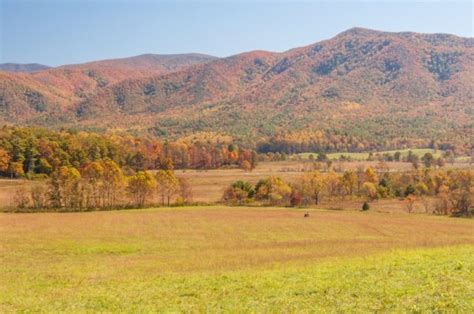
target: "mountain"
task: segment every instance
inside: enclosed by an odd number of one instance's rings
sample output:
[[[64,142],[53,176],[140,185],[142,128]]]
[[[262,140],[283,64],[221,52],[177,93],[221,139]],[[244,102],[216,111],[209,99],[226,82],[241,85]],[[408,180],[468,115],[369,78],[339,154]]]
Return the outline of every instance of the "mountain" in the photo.
[[[11,72],[32,72],[44,70],[48,69],[51,67],[44,65],[35,63],[29,64],[6,63],[5,63],[1,63],[3,64],[0,64],[0,71]]]
[[[101,69],[144,70],[160,70],[162,73],[176,71],[181,69],[184,67],[208,62],[219,58],[212,56],[203,54],[191,53],[189,54],[171,54],[167,55],[151,54],[145,54],[137,56],[125,58],[96,61],[75,65],[68,65],[62,67],[72,69],[82,68],[87,69],[93,68],[96,69]]]
[[[190,66],[211,61],[217,58],[211,56],[199,54],[161,55],[148,54],[129,58],[106,60],[74,65],[67,65],[27,74],[23,73],[14,73],[0,72],[0,114],[5,122],[18,123],[59,123],[70,118],[70,112],[74,106],[108,86],[127,79],[136,79],[156,75],[161,75]]]
[[[18,112],[18,102],[3,117],[22,123],[45,123],[71,127],[131,129],[160,136],[177,137],[200,131],[212,131],[228,134],[254,142],[288,132],[317,134],[321,131],[347,135],[348,142],[354,136],[364,147],[364,142],[401,142],[409,140],[422,143],[432,140],[457,140],[469,146],[474,118],[473,100],[474,80],[474,39],[445,34],[391,33],[358,28],[353,28],[325,41],[279,53],[254,51],[153,74],[146,73],[123,79],[113,80],[83,97],[64,99],[64,106],[52,105],[48,94],[57,91],[32,89],[44,97],[44,102],[26,95],[29,114],[11,115]],[[10,103],[5,96],[10,88],[0,86],[0,95],[4,107]],[[44,72],[9,78],[28,80]],[[33,105],[45,102],[45,110],[38,110]]]

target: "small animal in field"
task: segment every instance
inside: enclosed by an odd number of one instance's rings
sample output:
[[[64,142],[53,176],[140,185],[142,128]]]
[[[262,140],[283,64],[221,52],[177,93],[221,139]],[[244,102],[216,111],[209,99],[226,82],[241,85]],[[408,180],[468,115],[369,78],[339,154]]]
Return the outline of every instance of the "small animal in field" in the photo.
[[[309,212],[305,212],[304,217],[307,218],[309,217]]]

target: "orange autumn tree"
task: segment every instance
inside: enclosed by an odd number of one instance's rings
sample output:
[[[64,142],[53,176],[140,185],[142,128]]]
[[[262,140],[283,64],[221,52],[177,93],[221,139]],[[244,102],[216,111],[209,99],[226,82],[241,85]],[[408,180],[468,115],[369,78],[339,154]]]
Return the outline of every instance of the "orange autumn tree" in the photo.
[[[0,148],[0,173],[5,173],[7,172],[9,167],[9,163],[11,159],[9,155],[5,149]]]

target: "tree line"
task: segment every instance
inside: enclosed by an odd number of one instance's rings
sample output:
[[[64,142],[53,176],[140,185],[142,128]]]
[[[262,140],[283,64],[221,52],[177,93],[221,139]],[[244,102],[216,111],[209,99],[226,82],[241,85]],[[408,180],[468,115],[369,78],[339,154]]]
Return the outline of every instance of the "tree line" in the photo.
[[[325,173],[317,171],[306,172],[292,182],[287,182],[277,176],[271,176],[260,180],[254,185],[240,180],[233,183],[224,191],[222,199],[225,203],[237,205],[250,204],[259,204],[277,206],[307,206],[320,204],[322,200],[332,200],[352,198],[363,200],[365,209],[369,208],[369,203],[377,199],[396,198],[405,200],[407,211],[411,212],[415,202],[421,202],[428,213],[470,215],[474,213],[474,170],[450,170],[425,168],[407,172],[374,171],[370,166],[366,168],[359,168],[355,171],[348,170],[338,174],[332,171]]]
[[[374,141],[361,137],[335,130],[309,130],[305,131],[281,132],[258,142],[256,148],[257,152],[262,153],[276,153],[295,154],[309,152],[329,153],[334,152],[355,152],[376,151],[393,150],[415,148],[427,148],[438,149],[448,151],[454,155],[468,154],[472,152],[472,145],[462,145],[432,140],[410,139],[409,138],[379,141]]]
[[[452,165],[455,161],[454,156],[450,151],[446,152],[441,156],[436,158],[431,152],[427,152],[421,157],[409,150],[406,156],[403,156],[399,150],[393,153],[384,152],[386,153],[375,153],[370,152],[365,160],[368,161],[391,162],[406,162],[412,164],[413,168],[418,169],[422,165],[427,168],[444,167],[448,160]],[[308,160],[312,162],[332,162],[325,153],[320,153],[315,157],[313,153],[309,155]],[[352,157],[341,154],[338,159],[340,161],[352,161]],[[300,155],[295,155],[300,157],[301,159]]]
[[[14,197],[15,208],[21,210],[40,211],[44,210],[73,211],[141,207],[148,203],[154,195],[161,205],[171,205],[173,199],[176,205],[190,204],[192,200],[192,185],[184,178],[177,178],[172,169],[161,169],[155,172],[145,171],[138,171],[132,175],[125,176],[120,166],[112,160],[90,162],[79,170],[69,166],[62,166],[53,171],[46,185],[36,185],[29,190],[19,189]]]
[[[35,128],[3,127],[0,131],[0,176],[15,178],[23,177],[32,178],[38,175],[49,176],[62,167],[72,167],[79,170],[85,167],[91,162],[111,160],[123,169],[126,174],[131,174],[138,171],[160,169],[210,169],[224,167],[238,166],[246,170],[252,170],[257,165],[257,154],[253,150],[240,147],[228,141],[222,142],[197,139],[193,141],[186,140],[162,141],[152,137],[137,137],[129,135],[103,134],[88,132],[78,132],[70,130],[54,131],[45,129]]]

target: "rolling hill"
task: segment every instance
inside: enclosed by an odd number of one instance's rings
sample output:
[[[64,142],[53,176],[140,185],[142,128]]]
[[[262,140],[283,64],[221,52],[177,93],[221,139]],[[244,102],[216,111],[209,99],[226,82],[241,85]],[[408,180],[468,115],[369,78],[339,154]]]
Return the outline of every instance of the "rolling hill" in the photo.
[[[40,123],[83,128],[119,128],[152,133],[159,136],[176,137],[200,131],[211,131],[225,133],[253,142],[276,136],[287,136],[289,132],[305,137],[320,131],[347,135],[347,142],[353,138],[390,147],[390,143],[409,141],[423,145],[434,139],[438,141],[455,141],[467,146],[472,145],[474,72],[474,39],[444,34],[391,33],[358,28],[353,28],[327,40],[281,53],[254,51],[219,59],[187,63],[184,67],[163,65],[154,73],[146,66],[135,65],[133,58],[127,60],[126,70],[111,62],[99,62],[91,75],[84,66],[66,67],[29,74],[0,74],[0,106],[4,120],[16,123]],[[86,88],[81,85],[51,84],[48,78],[54,77],[57,70],[61,82],[67,81],[68,71],[78,71],[88,78]],[[126,71],[134,73],[127,78]],[[22,91],[17,86],[26,86]]]
[[[106,60],[74,65],[67,65],[31,73],[16,73],[0,72],[0,115],[5,122],[25,124],[38,123],[57,124],[63,121],[70,121],[72,112],[77,104],[103,89],[126,79],[134,79],[156,75],[161,75],[215,59],[215,57],[198,54],[166,55],[158,55],[148,54],[129,58]]]
[[[3,63],[1,64],[0,65],[0,71],[13,72],[32,72],[49,69],[51,67],[44,65],[35,63],[29,64],[8,63]]]

